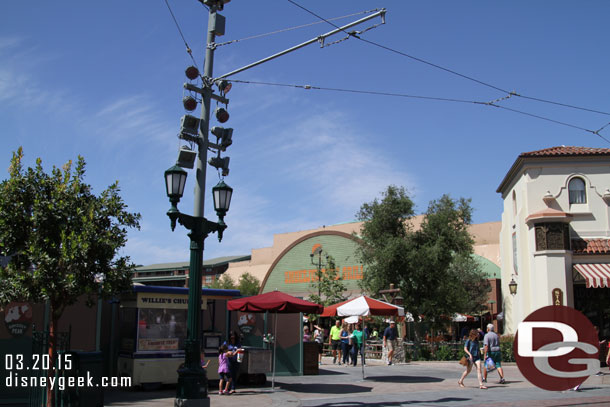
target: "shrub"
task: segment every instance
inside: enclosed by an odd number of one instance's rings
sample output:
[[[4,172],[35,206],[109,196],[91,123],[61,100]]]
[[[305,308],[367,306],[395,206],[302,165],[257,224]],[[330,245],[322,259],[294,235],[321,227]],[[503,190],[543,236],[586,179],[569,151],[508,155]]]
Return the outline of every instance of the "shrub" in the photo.
[[[444,345],[438,348],[435,354],[436,358],[436,360],[443,361],[453,360],[457,360],[457,353],[455,349],[453,347]]]
[[[513,352],[514,335],[505,335],[500,337],[500,344],[502,355],[502,360],[506,362],[514,362],[515,360]]]

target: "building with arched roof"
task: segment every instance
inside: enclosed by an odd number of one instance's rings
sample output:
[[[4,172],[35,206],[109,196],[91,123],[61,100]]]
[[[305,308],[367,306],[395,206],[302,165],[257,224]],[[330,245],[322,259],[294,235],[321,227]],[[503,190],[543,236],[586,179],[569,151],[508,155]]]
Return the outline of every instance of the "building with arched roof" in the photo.
[[[272,291],[276,289],[298,297],[308,297],[315,292],[315,284],[318,268],[318,261],[322,261],[322,270],[325,271],[325,256],[329,255],[334,259],[338,273],[345,284],[348,298],[360,295],[361,291],[358,284],[362,279],[366,269],[358,260],[356,253],[362,222],[349,222],[315,229],[274,235],[272,247],[252,250],[249,260],[230,263],[227,272],[235,281],[244,273],[248,272],[262,282],[261,293]],[[500,254],[499,243],[500,221],[471,225],[469,229],[475,242],[474,249],[475,255],[480,262],[483,269],[488,275],[492,289],[488,301],[492,313],[496,314],[502,310],[500,291]],[[417,229],[423,220],[423,214],[410,219],[413,228]]]

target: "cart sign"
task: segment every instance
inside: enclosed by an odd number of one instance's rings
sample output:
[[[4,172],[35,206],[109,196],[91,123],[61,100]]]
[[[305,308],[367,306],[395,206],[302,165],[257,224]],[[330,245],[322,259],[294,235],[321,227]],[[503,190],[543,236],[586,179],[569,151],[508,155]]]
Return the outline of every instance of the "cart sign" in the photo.
[[[32,321],[32,308],[30,304],[22,302],[12,302],[6,306],[4,320],[6,327],[10,334],[14,337],[18,337],[24,335]]]
[[[188,296],[186,295],[175,294],[157,293],[142,292],[137,294],[137,308],[151,308],[174,309],[188,309]],[[202,309],[206,309],[207,305],[207,301],[202,301]]]
[[[142,338],[138,340],[139,344],[138,350],[143,351],[148,351],[171,350],[178,350],[179,340],[178,338],[160,339],[144,339]]]
[[[250,333],[254,329],[256,322],[256,316],[252,313],[238,312],[238,327],[241,332],[245,334]]]

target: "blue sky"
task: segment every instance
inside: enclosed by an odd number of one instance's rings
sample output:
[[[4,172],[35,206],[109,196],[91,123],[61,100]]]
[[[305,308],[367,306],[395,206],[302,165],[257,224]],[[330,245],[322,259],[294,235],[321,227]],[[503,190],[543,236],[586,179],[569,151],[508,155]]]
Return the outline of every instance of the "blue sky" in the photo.
[[[403,185],[411,191],[419,213],[443,193],[472,199],[475,223],[501,220],[502,202],[495,190],[519,153],[560,145],[610,147],[609,143],[586,131],[483,105],[235,83],[228,96],[230,119],[225,126],[234,128],[233,145],[227,150],[231,171],[225,180],[235,191],[222,244],[213,235],[206,240],[205,258],[245,253],[272,244],[273,234],[307,229],[354,220],[361,203],[373,200],[389,184]],[[180,226],[172,233],[165,213],[169,207],[162,174],[176,160],[185,68],[192,63],[163,0],[86,2],[69,0],[58,2],[1,2],[0,7],[0,158],[4,179],[12,151],[22,145],[29,165],[39,156],[48,170],[82,154],[88,163],[86,179],[98,193],[117,179],[129,208],[142,214],[141,231],[133,231],[124,252],[139,264],[188,260],[188,236]],[[298,3],[327,19],[386,6],[388,22],[361,37],[497,87],[529,96],[610,113],[610,55],[608,50],[610,3],[603,1],[568,1],[538,2],[343,0],[329,2],[302,0]],[[396,93],[489,102],[507,94],[358,40],[352,39],[322,49],[316,44],[234,76],[241,80]],[[286,0],[256,1],[234,0],[225,6],[226,34],[218,43],[319,21]],[[323,23],[296,30],[217,48],[213,74],[220,75],[334,29]],[[610,116],[514,97],[497,104],[595,131],[610,122]],[[203,64],[207,12],[197,0],[168,0],[200,68]],[[209,167],[205,216],[215,221],[209,188],[218,182],[217,172]],[[189,174],[185,195],[178,208],[192,214],[193,173]],[[362,16],[333,21],[342,25]],[[610,126],[599,134],[610,139]]]

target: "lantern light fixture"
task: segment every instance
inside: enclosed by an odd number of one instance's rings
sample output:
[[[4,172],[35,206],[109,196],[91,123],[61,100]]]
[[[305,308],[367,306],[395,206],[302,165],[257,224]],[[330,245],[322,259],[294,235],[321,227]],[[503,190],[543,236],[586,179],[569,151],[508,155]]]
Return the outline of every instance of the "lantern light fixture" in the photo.
[[[512,278],[508,285],[510,294],[514,296],[517,292],[517,284],[514,279],[515,278]]]
[[[175,165],[165,171],[165,175],[166,191],[167,195],[174,206],[179,202],[183,195],[185,185],[187,176],[187,172],[180,167]]]
[[[224,217],[229,209],[232,197],[233,189],[229,186],[222,180],[216,185],[212,189],[214,205],[215,210],[221,222],[223,222]]]

